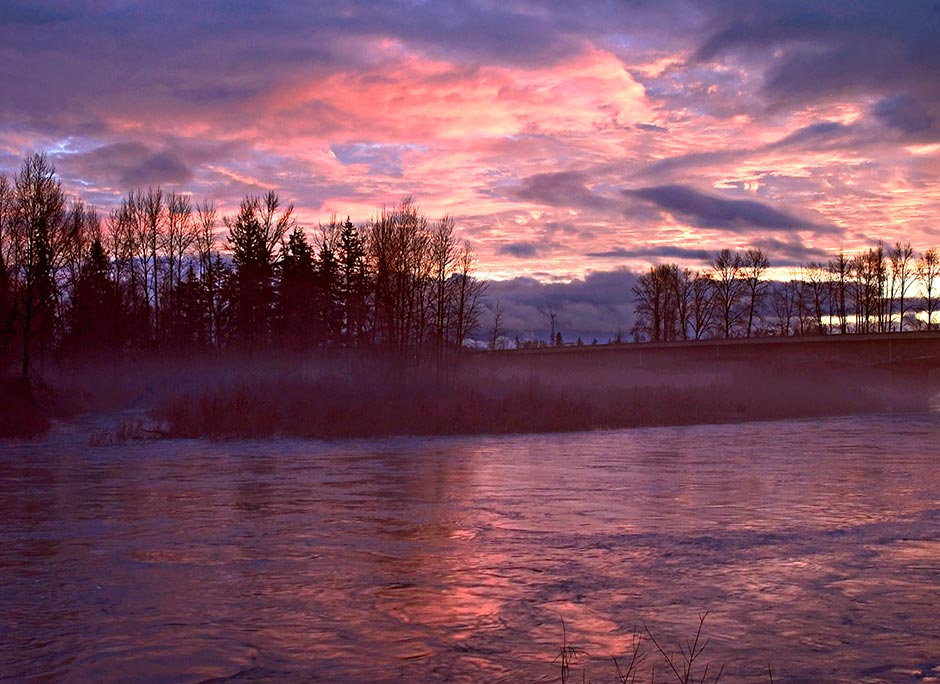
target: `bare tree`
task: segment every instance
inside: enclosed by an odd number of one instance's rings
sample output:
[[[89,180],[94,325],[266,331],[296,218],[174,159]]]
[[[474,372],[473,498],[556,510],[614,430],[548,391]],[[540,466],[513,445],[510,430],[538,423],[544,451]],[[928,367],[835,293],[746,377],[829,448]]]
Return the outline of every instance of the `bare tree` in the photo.
[[[690,290],[689,321],[693,339],[698,340],[702,339],[707,335],[713,324],[715,306],[714,305],[713,282],[707,275],[696,272],[692,279]]]
[[[160,317],[160,303],[159,272],[161,264],[159,256],[160,234],[163,228],[164,216],[164,196],[161,188],[150,188],[145,192],[140,189],[130,193],[128,200],[132,214],[134,257],[133,263],[140,271],[138,282],[142,289],[143,307],[147,315],[145,336],[150,344],[155,342],[159,333]]]
[[[169,320],[168,328],[176,329],[180,326],[182,313],[178,294],[181,288],[187,259],[196,241],[197,227],[193,219],[193,211],[190,199],[187,195],[171,193],[166,198],[165,229],[161,235],[160,247],[166,262],[165,276],[162,289]]]
[[[855,256],[852,260],[852,273],[854,277],[852,285],[856,323],[856,332],[864,333],[877,332],[885,332],[887,319],[885,289],[887,271],[884,263],[883,246],[879,243],[878,248],[873,248]]]
[[[747,294],[747,310],[746,337],[751,337],[755,316],[760,314],[767,285],[765,278],[766,273],[769,267],[769,261],[760,248],[752,248],[747,250],[741,260],[740,273],[743,283],[743,288]]]
[[[777,334],[781,336],[790,336],[793,331],[792,324],[798,313],[798,301],[800,290],[799,281],[791,280],[776,283],[771,292],[771,302],[776,323]]]
[[[909,242],[903,244],[896,242],[890,253],[891,277],[892,286],[889,301],[889,316],[893,319],[893,299],[897,296],[899,307],[899,317],[898,330],[903,333],[905,316],[907,312],[906,297],[908,290],[915,277],[914,252]]]
[[[811,262],[802,269],[803,288],[810,311],[813,326],[816,334],[822,335],[827,334],[829,317],[828,311],[829,299],[829,274],[828,267],[818,262]]]
[[[455,226],[454,221],[450,216],[445,215],[431,227],[429,239],[431,263],[431,308],[433,315],[433,328],[432,333],[436,350],[438,364],[443,363],[447,344],[448,314],[452,309],[450,302],[453,290],[451,278],[458,255],[458,245],[454,230]]]
[[[635,337],[655,342],[676,340],[680,321],[678,298],[681,289],[684,298],[684,287],[678,284],[681,272],[676,264],[659,264],[652,267],[639,277],[633,291],[635,304],[636,324],[633,332]]]
[[[487,283],[474,277],[476,258],[470,244],[466,241],[458,254],[456,269],[454,276],[455,294],[453,301],[453,344],[457,350],[462,349],[467,337],[478,327],[481,307],[480,300],[487,290]]]
[[[13,258],[9,266],[18,288],[18,331],[21,342],[21,377],[24,382],[29,381],[32,368],[32,355],[37,346],[40,354],[51,344],[54,327],[55,304],[57,297],[56,268],[63,250],[63,239],[65,219],[65,198],[54,167],[44,154],[36,154],[25,159],[21,170],[14,178],[13,220],[10,225],[11,251]]]
[[[722,249],[713,260],[710,275],[713,282],[713,290],[716,311],[720,328],[720,336],[727,339],[733,336],[737,331],[742,314],[741,302],[744,292],[745,285],[742,280],[742,256],[738,253],[733,253],[728,249]]]
[[[499,349],[500,339],[504,334],[502,323],[504,315],[504,309],[498,299],[495,306],[490,334],[490,342],[489,347],[492,352]]]
[[[677,265],[674,269],[671,284],[676,315],[676,323],[675,327],[677,339],[688,340],[692,329],[693,305],[695,294],[694,287],[695,275],[688,269],[680,269]]]
[[[224,270],[217,247],[218,239],[216,234],[217,222],[217,211],[214,203],[205,200],[196,207],[195,224],[195,245],[199,266],[199,275],[204,301],[204,330],[205,342],[209,347],[218,349],[222,343],[221,325],[223,304],[222,294]]]
[[[839,322],[839,329],[842,335],[848,332],[847,298],[848,289],[851,276],[851,261],[844,252],[840,251],[837,256],[829,260],[828,267],[834,291],[834,303]]]
[[[15,196],[12,185],[5,174],[0,174],[0,364],[6,365],[7,355],[13,343],[15,318],[16,311],[10,267],[13,257],[13,238],[12,228],[14,217]]]
[[[375,295],[374,306],[376,342],[387,349],[401,355],[416,350],[424,330],[420,329],[423,288],[431,269],[428,246],[430,239],[427,219],[419,210],[411,197],[404,197],[396,209],[391,211],[383,209],[378,217],[370,223],[368,238],[368,251],[374,278]]]
[[[940,273],[940,257],[937,250],[932,248],[925,251],[917,263],[917,277],[923,288],[926,320],[926,327],[928,331],[933,329],[933,315],[937,304],[936,287],[936,281]]]

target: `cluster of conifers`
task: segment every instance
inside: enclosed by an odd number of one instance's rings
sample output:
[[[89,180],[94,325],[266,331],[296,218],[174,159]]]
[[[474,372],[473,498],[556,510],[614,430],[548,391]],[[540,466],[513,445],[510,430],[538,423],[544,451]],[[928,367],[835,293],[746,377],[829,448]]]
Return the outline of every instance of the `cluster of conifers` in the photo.
[[[473,277],[474,255],[468,244],[458,242],[451,217],[430,221],[409,198],[361,226],[333,219],[310,237],[298,226],[292,207],[282,205],[276,193],[244,197],[236,214],[219,218],[213,204],[204,202],[194,207],[188,195],[154,189],[132,191],[104,219],[79,199],[67,200],[50,159],[40,153],[26,158],[18,174],[0,177],[0,369],[18,365],[22,379],[28,379],[36,359],[142,350],[254,349],[277,345],[292,347],[376,347],[403,356],[441,360],[460,348],[469,332],[476,326],[484,283]]]
[[[659,341],[736,337],[898,332],[936,328],[940,256],[935,248],[916,255],[910,244],[897,242],[887,249],[883,244],[853,255],[840,252],[826,263],[812,262],[801,267],[797,278],[786,280],[768,279],[769,261],[760,248],[737,252],[726,249],[719,251],[706,269],[694,272],[674,264],[657,264],[641,275],[634,289],[637,322],[633,332],[636,340]]]

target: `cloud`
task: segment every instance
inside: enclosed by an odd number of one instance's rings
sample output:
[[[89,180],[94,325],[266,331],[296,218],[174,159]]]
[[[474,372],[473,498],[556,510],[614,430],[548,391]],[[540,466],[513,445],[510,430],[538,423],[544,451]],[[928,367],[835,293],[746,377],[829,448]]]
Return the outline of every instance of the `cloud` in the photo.
[[[513,193],[515,197],[522,200],[555,206],[573,206],[581,208],[600,210],[609,209],[613,207],[612,201],[597,194],[586,186],[587,175],[574,172],[554,172],[539,174],[523,179],[521,186]]]
[[[568,282],[546,283],[530,277],[491,281],[485,303],[486,312],[481,329],[477,331],[477,337],[486,338],[486,326],[490,326],[497,300],[504,313],[502,324],[508,338],[549,340],[551,328],[551,315],[555,314],[555,330],[561,332],[564,340],[571,342],[580,337],[587,343],[596,338],[603,343],[617,335],[618,329],[625,337],[633,324],[633,287],[637,281],[634,272],[622,270],[598,271]]]
[[[766,147],[772,150],[793,147],[807,147],[817,150],[826,147],[854,144],[858,142],[854,136],[858,127],[835,121],[823,121],[800,128]]]
[[[754,54],[763,54],[766,67],[762,91],[776,103],[830,100],[851,93],[890,95],[928,93],[931,101],[940,96],[940,87],[935,76],[940,65],[940,42],[936,38],[940,22],[940,6],[933,2],[897,3],[888,7],[882,2],[860,2],[845,6],[840,3],[823,4],[809,0],[793,0],[786,2],[745,6],[735,2],[716,3],[715,29],[693,54],[696,61],[715,60],[735,51],[754,61]]]
[[[676,185],[665,185],[624,191],[625,195],[635,197],[654,205],[676,216],[690,221],[697,226],[741,233],[757,228],[789,231],[812,230],[819,232],[833,232],[833,227],[808,221],[753,200],[726,199],[705,194],[688,187]]]
[[[520,241],[518,242],[513,242],[500,245],[496,250],[498,254],[511,256],[518,258],[532,258],[537,256],[541,253],[542,249],[540,245],[533,242]]]
[[[778,238],[778,259],[797,259],[796,240],[813,240],[810,248],[853,249],[866,239],[857,226],[886,237],[907,236],[920,248],[933,244],[940,211],[935,149],[940,102],[938,12],[928,3],[709,0],[637,0],[581,5],[544,0],[523,3],[336,0],[308,3],[57,0],[0,2],[0,170],[15,173],[23,156],[44,148],[59,166],[65,187],[106,210],[130,187],[161,183],[214,199],[227,212],[244,193],[276,188],[310,226],[334,212],[363,222],[379,207],[412,193],[429,215],[454,214],[462,238],[472,239],[487,273],[522,273],[544,279],[583,276],[592,259],[689,259],[726,237],[735,246]]]
[[[337,144],[331,145],[330,150],[343,165],[364,164],[371,173],[399,177],[403,176],[403,168],[405,157],[412,153],[421,153],[427,151],[427,147],[420,145],[394,145],[379,143],[352,143],[348,144]]]
[[[650,259],[654,260],[673,259],[706,262],[714,257],[715,252],[711,250],[698,248],[689,248],[672,245],[647,245],[634,248],[625,248],[619,247],[601,252],[588,252],[585,256],[596,258]]]
[[[873,111],[874,116],[885,125],[909,135],[940,139],[940,99],[933,102],[928,102],[914,96],[906,95],[900,95],[882,99],[874,106]]]
[[[664,133],[668,132],[668,128],[661,126],[653,124],[639,123],[634,125],[636,129],[645,132],[649,132]]]
[[[773,267],[790,267],[803,266],[810,262],[816,262],[827,263],[829,258],[833,256],[832,252],[805,244],[797,240],[782,240],[773,237],[763,236],[755,241],[755,246],[760,248],[766,253]]]
[[[79,178],[83,183],[115,185],[121,190],[147,186],[184,184],[193,178],[192,170],[176,151],[166,149],[155,151],[140,142],[127,142],[102,146],[87,152],[59,156],[58,165],[64,174]]]

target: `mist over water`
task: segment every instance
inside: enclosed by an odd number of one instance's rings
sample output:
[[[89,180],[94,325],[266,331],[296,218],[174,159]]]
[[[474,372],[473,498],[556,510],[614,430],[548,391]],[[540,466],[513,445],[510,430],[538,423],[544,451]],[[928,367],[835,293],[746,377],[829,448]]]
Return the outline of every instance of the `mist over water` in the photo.
[[[894,415],[564,434],[330,442],[291,440],[227,443],[180,440],[115,447],[75,447],[77,427],[61,426],[42,442],[4,442],[0,451],[0,612],[5,617],[0,644],[0,681],[59,682],[559,681],[556,656],[566,624],[568,642],[585,648],[590,679],[613,680],[609,657],[626,651],[633,628],[647,624],[660,641],[674,644],[692,633],[706,609],[709,660],[728,663],[722,681],[765,681],[768,662],[777,682],[898,682],[940,677],[940,638],[934,613],[940,599],[940,423],[936,415]]]

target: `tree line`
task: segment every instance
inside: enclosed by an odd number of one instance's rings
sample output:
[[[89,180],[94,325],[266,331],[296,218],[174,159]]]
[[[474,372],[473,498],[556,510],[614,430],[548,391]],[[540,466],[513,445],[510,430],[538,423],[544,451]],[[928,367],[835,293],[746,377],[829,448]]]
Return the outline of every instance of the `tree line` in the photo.
[[[891,248],[881,243],[855,254],[839,253],[825,262],[811,262],[800,266],[797,277],[783,281],[768,279],[770,262],[759,247],[740,252],[721,249],[705,269],[695,271],[670,263],[653,265],[641,275],[633,289],[636,323],[632,332],[636,341],[674,341],[775,335],[779,336],[898,332],[936,329],[940,253],[934,248],[917,255],[909,243],[896,242]]]
[[[469,244],[458,239],[452,217],[429,220],[409,197],[362,225],[333,218],[309,235],[298,225],[293,206],[283,204],[275,191],[243,197],[236,213],[220,217],[212,202],[193,203],[189,195],[156,188],[131,190],[104,218],[79,198],[67,198],[51,161],[42,153],[26,157],[18,174],[0,176],[0,365],[8,370],[18,365],[19,377],[28,381],[37,359],[144,351],[186,351],[283,347],[295,349],[376,349],[407,358],[444,363],[458,351],[478,322],[485,283],[474,276],[475,256]]]

